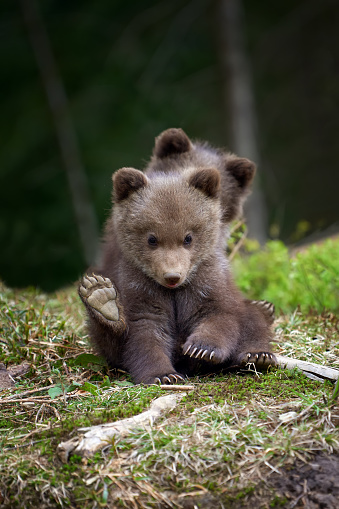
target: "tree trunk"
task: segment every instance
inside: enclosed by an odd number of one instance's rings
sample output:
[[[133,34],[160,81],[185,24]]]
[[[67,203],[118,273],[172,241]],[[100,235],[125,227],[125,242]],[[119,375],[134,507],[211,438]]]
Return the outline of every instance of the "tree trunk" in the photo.
[[[241,0],[219,0],[217,16],[218,20],[219,44],[220,60],[224,81],[223,85],[226,109],[230,118],[229,122],[231,134],[231,148],[237,155],[251,159],[260,167],[260,159],[257,138],[257,122],[254,105],[254,100],[250,68],[245,49],[243,17]],[[267,237],[267,221],[265,201],[257,177],[254,182],[253,191],[245,208],[246,220],[250,236],[257,239],[260,243],[264,243]]]
[[[98,243],[98,225],[95,211],[90,196],[88,183],[85,171],[82,164],[76,136],[69,109],[67,98],[52,50],[49,38],[36,0],[21,0],[22,11],[28,34],[46,93],[53,120],[57,138],[68,181],[81,242],[86,262],[89,266],[94,263],[97,255]]]

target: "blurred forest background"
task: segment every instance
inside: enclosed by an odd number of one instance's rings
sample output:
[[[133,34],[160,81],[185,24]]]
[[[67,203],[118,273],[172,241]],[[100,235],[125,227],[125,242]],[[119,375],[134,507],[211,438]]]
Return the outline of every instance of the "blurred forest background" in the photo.
[[[143,167],[150,156],[155,136],[168,127],[182,127],[191,138],[205,139],[217,146],[224,146],[259,163],[258,184],[247,212],[251,234],[261,239],[276,238],[292,243],[313,232],[338,228],[339,148],[339,0],[288,0],[276,3],[265,0],[147,0],[126,2],[121,0],[74,0],[67,2],[52,0],[2,0],[0,6],[1,113],[0,118],[0,277],[10,286],[38,285],[45,290],[52,290],[76,280],[96,253],[98,235],[110,208],[111,173],[122,166]]]

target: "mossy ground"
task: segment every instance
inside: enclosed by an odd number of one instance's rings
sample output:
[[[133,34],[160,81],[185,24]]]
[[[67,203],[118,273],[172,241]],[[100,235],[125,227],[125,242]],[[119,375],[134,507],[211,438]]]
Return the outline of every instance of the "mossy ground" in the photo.
[[[0,392],[0,505],[5,508],[58,507],[86,508],[113,507],[137,508],[164,507],[247,507],[261,485],[262,495],[256,499],[255,507],[287,507],[286,497],[261,484],[297,461],[306,461],[317,452],[331,454],[339,451],[339,409],[333,397],[334,385],[330,382],[320,383],[306,377],[297,371],[273,369],[266,373],[230,373],[191,379],[194,391],[188,391],[174,410],[150,428],[137,429],[124,438],[117,439],[87,461],[74,455],[66,465],[56,456],[57,444],[73,435],[77,428],[132,416],[147,408],[152,400],[165,393],[160,387],[134,386],[125,372],[109,373],[99,360],[82,354],[90,353],[82,309],[75,289],[69,289],[47,296],[33,289],[14,291],[0,286],[0,361],[8,366],[27,361],[32,365],[28,374],[16,380],[15,388]],[[279,316],[275,322],[277,341],[275,348],[278,353],[336,367],[339,363],[338,319],[332,312],[302,314],[297,310],[291,314]]]

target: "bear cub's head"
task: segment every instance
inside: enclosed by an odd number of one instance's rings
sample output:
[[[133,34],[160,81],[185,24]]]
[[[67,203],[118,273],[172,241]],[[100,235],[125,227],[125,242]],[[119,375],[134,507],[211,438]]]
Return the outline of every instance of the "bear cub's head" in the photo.
[[[214,167],[219,170],[221,177],[221,199],[223,214],[223,221],[226,225],[235,219],[241,217],[243,204],[251,189],[251,185],[256,172],[256,165],[248,159],[237,156],[230,152],[214,148],[205,142],[191,141],[185,132],[179,128],[171,128],[162,132],[156,139],[152,158],[149,166],[149,170],[154,171],[172,172],[174,167],[180,170],[183,165]]]
[[[125,260],[140,270],[162,286],[173,289],[188,283],[200,265],[214,255],[219,242],[222,212],[220,202],[220,172],[213,168],[188,168],[177,174],[155,174],[149,177],[140,171],[132,168],[122,168],[113,175],[114,190],[113,197],[115,203],[113,218],[118,243]]]

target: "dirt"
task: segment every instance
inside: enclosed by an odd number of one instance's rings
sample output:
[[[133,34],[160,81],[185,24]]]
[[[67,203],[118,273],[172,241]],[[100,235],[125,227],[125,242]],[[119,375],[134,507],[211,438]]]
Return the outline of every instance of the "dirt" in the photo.
[[[266,481],[261,482],[252,493],[236,503],[224,507],[235,509],[253,509],[254,507],[260,509],[280,508],[291,509],[297,508],[316,509],[339,509],[339,454],[328,455],[319,453],[315,455],[306,463],[299,460],[289,467],[283,468],[279,468],[280,474],[274,473],[268,477]]]
[[[13,365],[6,369],[6,366],[2,363],[0,363],[0,390],[3,389],[11,388],[15,386],[14,379],[26,374],[30,369],[30,363],[24,362],[19,365]]]
[[[269,476],[267,480],[257,484],[252,492],[242,497],[236,494],[220,497],[208,494],[198,497],[194,497],[185,501],[181,500],[178,506],[184,509],[194,509],[198,507],[212,507],[216,509],[264,509],[279,508],[292,509],[296,508],[317,509],[339,509],[339,454],[327,455],[318,452],[307,464],[299,460],[288,468],[279,468],[280,474],[275,473]]]
[[[296,507],[305,507],[309,509],[339,509],[339,454],[334,454],[329,456],[319,453],[312,458],[308,463],[298,462],[290,469],[282,470],[282,475],[275,474],[271,476],[268,485],[277,494],[283,499],[287,499],[287,502],[279,507],[293,508]]]

